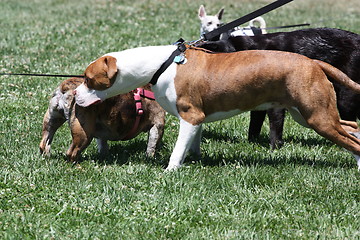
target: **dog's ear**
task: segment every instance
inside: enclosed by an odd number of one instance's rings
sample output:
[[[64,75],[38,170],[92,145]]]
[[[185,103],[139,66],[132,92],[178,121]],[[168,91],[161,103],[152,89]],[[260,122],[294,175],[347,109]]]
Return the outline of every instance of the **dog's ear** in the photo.
[[[223,8],[215,15],[217,16],[219,20],[221,20],[224,12],[224,8]]]
[[[85,84],[89,87],[87,88],[98,90],[104,90],[112,86],[112,85],[115,81],[118,71],[116,63],[116,58],[115,58],[111,56],[105,56],[98,59],[90,64],[85,71],[84,76],[85,74]]]
[[[104,64],[106,65],[107,71],[107,75],[111,82],[113,83],[114,80],[116,76],[118,70],[117,67],[116,62],[116,58],[110,56],[106,56],[104,59]]]
[[[198,15],[198,16],[200,20],[205,17],[206,17],[206,13],[205,8],[202,4],[199,8]]]

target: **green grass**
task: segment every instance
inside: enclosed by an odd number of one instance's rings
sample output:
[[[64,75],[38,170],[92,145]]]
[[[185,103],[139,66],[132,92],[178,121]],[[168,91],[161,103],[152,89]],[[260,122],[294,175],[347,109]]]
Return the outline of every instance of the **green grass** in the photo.
[[[360,176],[356,169],[356,163],[350,154],[287,118],[284,135],[286,145],[280,150],[270,151],[268,145],[268,124],[264,127],[259,143],[248,143],[247,136],[249,113],[231,119],[206,125],[202,142],[202,159],[187,158],[185,166],[178,171],[170,173],[164,172],[177,135],[178,124],[175,118],[168,117],[162,148],[155,159],[145,159],[146,134],[130,141],[111,143],[110,155],[104,160],[99,159],[94,142],[83,154],[83,162],[75,167],[65,161],[65,152],[70,142],[70,133],[66,125],[56,134],[50,159],[39,156],[38,145],[40,140],[42,119],[47,107],[49,97],[62,78],[0,77],[0,239],[360,239]],[[81,74],[88,63],[105,53],[140,46],[169,44],[181,37],[195,41],[200,33],[196,10],[203,1],[127,1],[83,0],[79,1],[59,0],[1,0],[0,17],[0,72],[27,72]],[[314,27],[336,27],[360,33],[360,5],[358,0],[341,1],[329,0],[298,0],[264,16],[269,27],[309,22]],[[221,7],[225,7],[225,21],[230,21],[272,1],[213,1],[206,1],[207,13],[216,13]]]

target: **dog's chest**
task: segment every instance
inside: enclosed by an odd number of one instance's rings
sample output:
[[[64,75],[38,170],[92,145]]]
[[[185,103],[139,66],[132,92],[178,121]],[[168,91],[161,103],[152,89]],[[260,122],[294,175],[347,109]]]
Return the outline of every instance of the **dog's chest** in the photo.
[[[156,100],[163,109],[169,113],[173,115],[178,117],[179,116],[176,105],[177,97],[174,81],[174,80],[176,73],[176,64],[172,64],[160,77],[157,84],[151,87],[155,95],[156,99]]]

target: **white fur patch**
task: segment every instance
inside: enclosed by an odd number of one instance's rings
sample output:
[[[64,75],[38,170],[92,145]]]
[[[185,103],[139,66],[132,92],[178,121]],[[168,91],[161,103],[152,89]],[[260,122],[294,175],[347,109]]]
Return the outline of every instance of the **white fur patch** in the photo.
[[[125,50],[120,52],[115,52],[104,55],[105,56],[111,56],[117,59],[117,63],[118,73],[115,81],[111,87],[105,90],[100,91],[89,89],[83,84],[76,89],[76,103],[81,106],[86,107],[98,101],[102,101],[108,98],[121,94],[127,93],[150,82],[151,78],[164,62],[168,59],[171,54],[178,47],[174,45],[170,45],[166,46],[157,46],[143,47]]]
[[[169,113],[174,116],[179,117],[179,116],[176,105],[177,96],[175,87],[174,80],[176,73],[176,64],[171,64],[168,68],[160,77],[156,85],[152,86],[152,89],[155,95],[156,99],[156,100],[160,105],[165,110]]]
[[[201,125],[193,125],[180,118],[180,127],[178,137],[173,151],[171,155],[168,167],[166,169],[167,171],[176,169],[180,167],[184,160],[186,156],[186,154],[190,148],[194,139],[201,130]]]
[[[98,93],[97,91],[89,89],[83,84],[82,84],[76,88],[75,93],[75,98],[76,102],[79,106],[86,107],[91,105],[97,102],[105,100],[103,99],[105,98],[101,98]]]

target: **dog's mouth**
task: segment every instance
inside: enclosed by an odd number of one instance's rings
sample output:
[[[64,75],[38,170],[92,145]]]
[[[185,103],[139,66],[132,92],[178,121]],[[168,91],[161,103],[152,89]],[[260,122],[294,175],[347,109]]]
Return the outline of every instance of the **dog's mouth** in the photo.
[[[99,96],[98,95],[96,90],[90,89],[83,84],[79,85],[74,91],[74,93],[76,104],[77,104],[82,107],[87,107],[94,104],[99,103],[103,101],[103,99]]]

